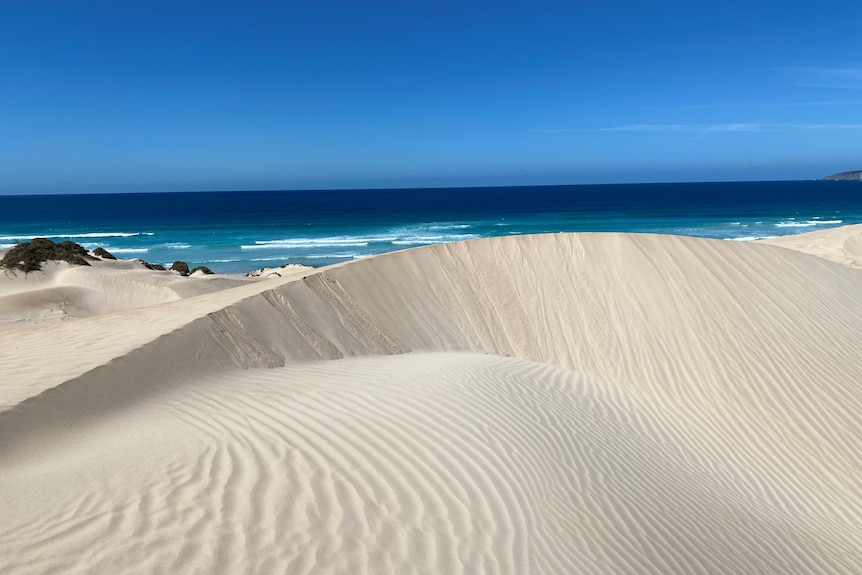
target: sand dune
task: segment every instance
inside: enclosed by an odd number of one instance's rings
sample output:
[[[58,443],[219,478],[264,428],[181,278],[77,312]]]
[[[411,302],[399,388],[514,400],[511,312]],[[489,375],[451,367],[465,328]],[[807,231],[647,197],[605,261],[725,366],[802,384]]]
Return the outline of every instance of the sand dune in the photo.
[[[80,318],[64,322],[37,323],[31,327],[0,333],[0,412],[44,391],[104,365],[121,360],[125,354],[139,348],[145,353],[149,350],[142,346],[179,329],[185,344],[166,350],[164,358],[150,357],[150,363],[140,370],[148,377],[155,380],[158,372],[188,368],[194,371],[201,362],[194,358],[200,342],[194,341],[194,329],[201,323],[206,323],[207,314],[219,311],[236,302],[302,276],[304,270],[298,269],[283,277],[251,282],[239,281],[242,285],[156,305],[142,306],[118,312]],[[174,356],[179,358],[174,366],[170,360]],[[134,370],[121,379],[135,375]],[[118,299],[126,298],[128,293],[120,295]],[[201,286],[197,277],[193,280]]]
[[[862,267],[862,224],[826,229],[808,233],[769,239],[762,242],[800,251],[853,267]]]
[[[862,423],[862,367],[858,360],[862,327],[862,275],[858,270],[778,246],[653,235],[559,234],[489,239],[419,248],[127,311],[0,334],[0,491],[8,496],[0,510],[0,570],[9,572],[570,573],[862,573]]]
[[[21,328],[21,324],[30,325],[34,323],[51,324],[66,320],[99,315],[153,305],[242,285],[252,280],[246,278],[220,275],[185,278],[173,273],[146,269],[139,260],[110,260],[94,259],[89,266],[73,266],[60,261],[43,263],[43,270],[26,274],[12,270],[0,270],[0,332]]]

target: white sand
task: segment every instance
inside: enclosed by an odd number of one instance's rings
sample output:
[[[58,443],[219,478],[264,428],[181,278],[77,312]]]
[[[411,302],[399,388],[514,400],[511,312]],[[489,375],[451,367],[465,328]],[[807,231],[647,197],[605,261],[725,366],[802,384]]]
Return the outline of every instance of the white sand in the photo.
[[[212,275],[201,275],[185,278],[175,272],[149,270],[138,260],[114,260],[97,258],[90,261],[91,266],[75,266],[62,262],[43,263],[41,271],[26,273],[15,270],[0,269],[0,332],[18,328],[23,324],[41,323],[46,324],[126,310],[177,300],[186,297],[242,285],[252,280],[238,276]]]
[[[415,249],[168,302],[48,325],[28,324],[0,337],[0,572],[129,573],[862,573],[862,362],[862,271],[773,245],[651,235],[559,234],[489,239]]]
[[[762,242],[800,251],[853,267],[862,267],[862,224],[826,229],[808,233],[764,240]]]

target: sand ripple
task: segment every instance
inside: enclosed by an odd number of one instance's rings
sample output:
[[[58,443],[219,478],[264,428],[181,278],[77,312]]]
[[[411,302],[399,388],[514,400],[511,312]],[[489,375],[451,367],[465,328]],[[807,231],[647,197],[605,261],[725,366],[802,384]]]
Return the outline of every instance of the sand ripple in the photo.
[[[607,385],[562,368],[491,356],[448,353],[361,359],[210,377],[161,394],[158,402],[148,402],[12,456],[0,483],[3,492],[24,481],[40,487],[4,507],[0,565],[5,570],[122,572],[185,571],[213,572],[500,573],[554,572],[853,573],[862,560],[859,520],[862,500],[846,473],[860,471],[858,459],[799,450],[794,440],[764,441],[765,428],[793,429],[818,415],[818,408],[773,413],[770,421],[708,416],[708,410],[659,402],[645,393],[604,389]]]
[[[485,240],[412,250],[339,266],[292,281],[238,288],[134,312],[83,320],[77,333],[64,326],[21,334],[28,353],[9,354],[0,417],[0,572],[419,573],[862,573],[862,423],[858,333],[862,333],[862,273],[780,247],[671,237],[585,234]],[[23,361],[40,357],[39,340],[68,344],[57,355],[71,360],[28,367]],[[74,355],[99,328],[118,341],[97,341],[91,358]],[[128,319],[151,318],[146,330]]]

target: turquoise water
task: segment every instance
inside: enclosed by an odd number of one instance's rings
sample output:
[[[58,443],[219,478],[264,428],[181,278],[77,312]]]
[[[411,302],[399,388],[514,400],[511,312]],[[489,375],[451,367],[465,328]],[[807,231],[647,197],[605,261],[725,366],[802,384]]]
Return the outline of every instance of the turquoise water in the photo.
[[[744,241],[791,234],[847,224],[862,223],[862,182],[801,181],[797,182],[756,182],[386,190],[201,192],[164,194],[107,194],[39,196],[0,196],[0,250],[35,237],[73,240],[90,249],[102,246],[120,258],[137,258],[168,265],[178,259],[223,273],[243,273],[260,267],[296,263],[319,266],[422,245],[494,236],[552,232],[607,231],[668,233]]]

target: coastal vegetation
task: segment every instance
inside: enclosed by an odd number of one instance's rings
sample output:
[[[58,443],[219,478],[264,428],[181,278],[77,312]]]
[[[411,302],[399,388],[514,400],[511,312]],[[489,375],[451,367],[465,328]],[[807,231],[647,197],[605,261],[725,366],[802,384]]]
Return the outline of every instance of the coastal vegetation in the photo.
[[[84,247],[72,241],[65,241],[56,243],[46,238],[36,238],[30,241],[18,244],[10,249],[0,261],[0,266],[9,269],[16,269],[27,273],[41,270],[42,263],[49,261],[64,261],[73,265],[84,266],[89,266],[87,259],[93,259]]]
[[[207,275],[214,274],[207,266],[200,265],[190,269],[190,268],[187,262],[179,260],[173,262],[169,268],[165,268],[162,264],[155,264],[142,260],[139,261],[148,269],[158,271],[174,271],[185,277],[189,276],[199,271],[202,273]]]
[[[100,257],[104,259],[116,260],[117,258],[112,254],[106,250],[102,247],[97,247],[93,252],[94,255]]]
[[[183,261],[174,261],[170,268],[171,271],[175,271],[179,273],[183,276],[188,276],[190,272],[189,271],[189,267],[187,263]]]

